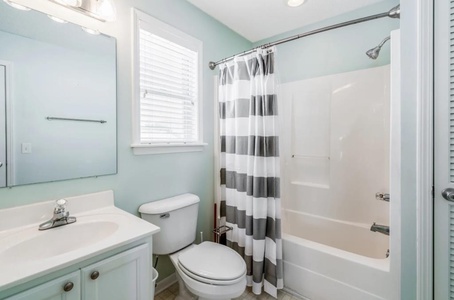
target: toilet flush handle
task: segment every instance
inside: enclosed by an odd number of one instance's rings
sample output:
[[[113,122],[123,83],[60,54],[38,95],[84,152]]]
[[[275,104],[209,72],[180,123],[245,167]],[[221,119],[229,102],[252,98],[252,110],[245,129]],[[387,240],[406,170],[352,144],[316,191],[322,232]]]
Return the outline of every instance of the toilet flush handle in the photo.
[[[170,217],[170,214],[168,213],[167,213],[160,215],[161,220],[162,219],[165,219]]]

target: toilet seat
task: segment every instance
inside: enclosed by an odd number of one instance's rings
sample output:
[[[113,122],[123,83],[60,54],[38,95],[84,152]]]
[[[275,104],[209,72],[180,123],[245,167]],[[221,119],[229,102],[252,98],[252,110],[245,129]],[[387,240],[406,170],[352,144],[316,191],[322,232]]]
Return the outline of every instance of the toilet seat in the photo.
[[[200,281],[198,282],[214,285],[231,285],[239,282],[243,279],[245,274],[246,274],[246,271],[244,271],[242,276],[239,277],[231,280],[218,280],[199,276],[199,275],[193,273],[180,264],[179,265],[179,266],[182,272],[183,272],[188,276],[195,280]]]
[[[194,278],[195,276],[180,264],[179,257],[188,251],[199,249],[200,245],[192,245],[186,248],[172,254],[170,254],[170,259],[176,270],[176,276],[180,284],[180,294],[184,294],[181,289],[186,289],[200,298],[205,299],[231,299],[236,298],[242,295],[246,287],[246,264],[244,263],[243,271],[244,275],[240,277],[236,283],[228,284],[224,281],[225,284],[210,284],[207,279],[199,276],[199,280]],[[234,251],[225,246],[219,245],[228,249]]]
[[[243,280],[246,273],[246,265],[242,257],[235,251],[225,246],[211,242],[204,242],[199,245],[179,255],[178,260],[178,264],[181,270],[188,276],[198,281],[209,284],[216,285],[231,285]]]

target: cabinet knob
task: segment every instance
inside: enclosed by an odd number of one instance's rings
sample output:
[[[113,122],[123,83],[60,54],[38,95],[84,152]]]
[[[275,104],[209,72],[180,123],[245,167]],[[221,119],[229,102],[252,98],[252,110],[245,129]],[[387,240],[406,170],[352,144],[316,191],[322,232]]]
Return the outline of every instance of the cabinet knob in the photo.
[[[73,282],[69,282],[65,284],[63,288],[64,291],[67,292],[71,291],[73,289],[74,285],[74,283]]]
[[[96,280],[99,276],[100,275],[98,271],[95,271],[91,273],[90,277],[92,280]]]

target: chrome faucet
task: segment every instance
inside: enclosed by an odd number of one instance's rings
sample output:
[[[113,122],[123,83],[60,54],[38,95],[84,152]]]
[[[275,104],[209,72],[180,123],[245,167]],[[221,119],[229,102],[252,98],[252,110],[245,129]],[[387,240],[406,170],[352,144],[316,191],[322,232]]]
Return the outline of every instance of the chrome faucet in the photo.
[[[378,232],[383,234],[388,235],[390,234],[390,230],[389,226],[382,225],[378,225],[374,222],[370,229],[370,230],[374,232]]]
[[[66,202],[68,202],[64,199],[59,199],[61,200],[56,201],[56,206],[55,206],[52,219],[43,223],[39,225],[39,230],[45,230],[65,225],[70,224],[76,222],[76,218],[75,217],[71,217],[70,218],[69,213],[66,209]]]

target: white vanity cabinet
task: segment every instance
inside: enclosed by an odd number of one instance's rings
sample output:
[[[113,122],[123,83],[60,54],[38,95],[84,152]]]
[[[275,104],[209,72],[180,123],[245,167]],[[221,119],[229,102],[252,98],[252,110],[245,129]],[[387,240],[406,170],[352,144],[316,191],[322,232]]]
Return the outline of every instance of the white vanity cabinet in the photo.
[[[151,285],[150,266],[150,244],[143,244],[136,247],[89,265],[67,275],[42,284],[5,299],[8,300],[148,300],[153,298],[149,295],[154,292],[154,286]]]
[[[129,299],[146,300],[151,299],[150,294],[151,277],[150,274],[150,251],[148,245],[142,245],[81,269],[82,287],[82,300],[122,300]]]
[[[81,300],[81,292],[80,271],[76,271],[67,275],[50,281],[5,299],[8,300]]]
[[[39,230],[39,224],[51,219],[56,206],[54,200],[0,210],[0,300],[153,300],[154,288],[151,277],[152,237],[160,228],[114,206],[113,190],[66,198],[68,211],[78,220],[74,223],[45,230]]]

